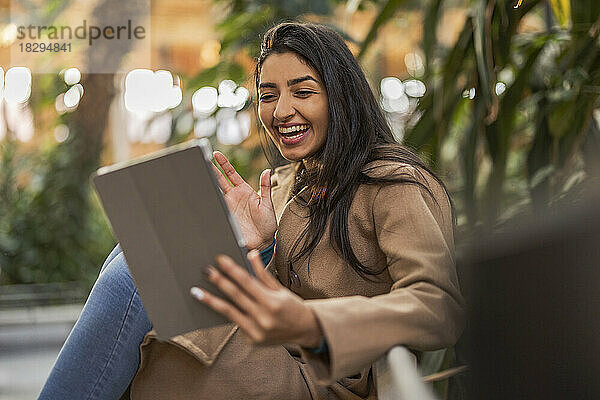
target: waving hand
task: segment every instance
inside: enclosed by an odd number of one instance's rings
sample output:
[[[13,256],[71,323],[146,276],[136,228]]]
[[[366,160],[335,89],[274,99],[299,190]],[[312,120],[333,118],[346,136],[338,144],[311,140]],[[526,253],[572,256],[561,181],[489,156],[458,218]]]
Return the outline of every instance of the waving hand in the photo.
[[[270,170],[263,171],[260,177],[260,189],[258,193],[242,178],[222,153],[214,151],[214,158],[223,170],[225,176],[213,165],[217,179],[222,190],[230,212],[235,216],[248,248],[261,250],[267,247],[272,243],[277,226],[271,195]]]

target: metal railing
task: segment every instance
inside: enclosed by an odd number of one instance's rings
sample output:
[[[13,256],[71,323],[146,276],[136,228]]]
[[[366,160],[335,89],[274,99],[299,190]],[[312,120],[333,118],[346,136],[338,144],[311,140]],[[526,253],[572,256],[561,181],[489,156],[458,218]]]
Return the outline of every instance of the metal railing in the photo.
[[[56,305],[80,303],[84,302],[87,296],[87,289],[81,284],[77,282],[65,282],[63,283],[35,284],[9,285],[0,285],[0,309],[9,309],[21,307],[26,307]]]
[[[457,367],[424,377],[421,377],[416,365],[416,358],[409,350],[402,346],[396,346],[390,350],[387,354],[379,359],[375,364],[375,375],[378,398],[380,400],[438,400],[432,390],[426,383],[449,378],[466,370],[466,366]]]
[[[375,364],[375,371],[378,399],[383,400],[437,400],[431,389],[425,384],[416,367],[415,358],[404,346],[396,346],[389,351],[386,355],[378,360]]]

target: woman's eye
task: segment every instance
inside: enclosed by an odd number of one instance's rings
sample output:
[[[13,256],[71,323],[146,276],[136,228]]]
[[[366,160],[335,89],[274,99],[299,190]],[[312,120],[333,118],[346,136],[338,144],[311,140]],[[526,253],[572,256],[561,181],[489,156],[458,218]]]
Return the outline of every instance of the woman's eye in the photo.
[[[268,101],[274,98],[276,96],[272,95],[262,95],[264,96],[260,96],[259,99],[261,101]]]
[[[313,93],[314,92],[310,91],[300,90],[302,91],[297,91],[296,94],[302,96],[306,97],[307,96]]]

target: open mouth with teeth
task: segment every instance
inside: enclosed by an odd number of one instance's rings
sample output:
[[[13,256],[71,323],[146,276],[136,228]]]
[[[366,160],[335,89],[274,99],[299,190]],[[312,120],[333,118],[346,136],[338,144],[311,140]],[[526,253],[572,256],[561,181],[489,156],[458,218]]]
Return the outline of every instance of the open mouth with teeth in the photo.
[[[309,131],[311,126],[307,124],[301,124],[288,127],[279,127],[277,128],[280,135],[283,143],[289,145],[296,144],[303,140],[307,135]]]

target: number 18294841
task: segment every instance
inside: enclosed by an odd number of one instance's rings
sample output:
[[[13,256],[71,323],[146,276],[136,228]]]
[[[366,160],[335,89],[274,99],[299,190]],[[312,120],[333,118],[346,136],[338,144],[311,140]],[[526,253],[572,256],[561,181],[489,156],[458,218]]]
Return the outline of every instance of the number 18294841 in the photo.
[[[21,52],[33,53],[54,52],[71,52],[71,43],[39,43],[35,42],[33,43],[20,43],[19,46]]]

